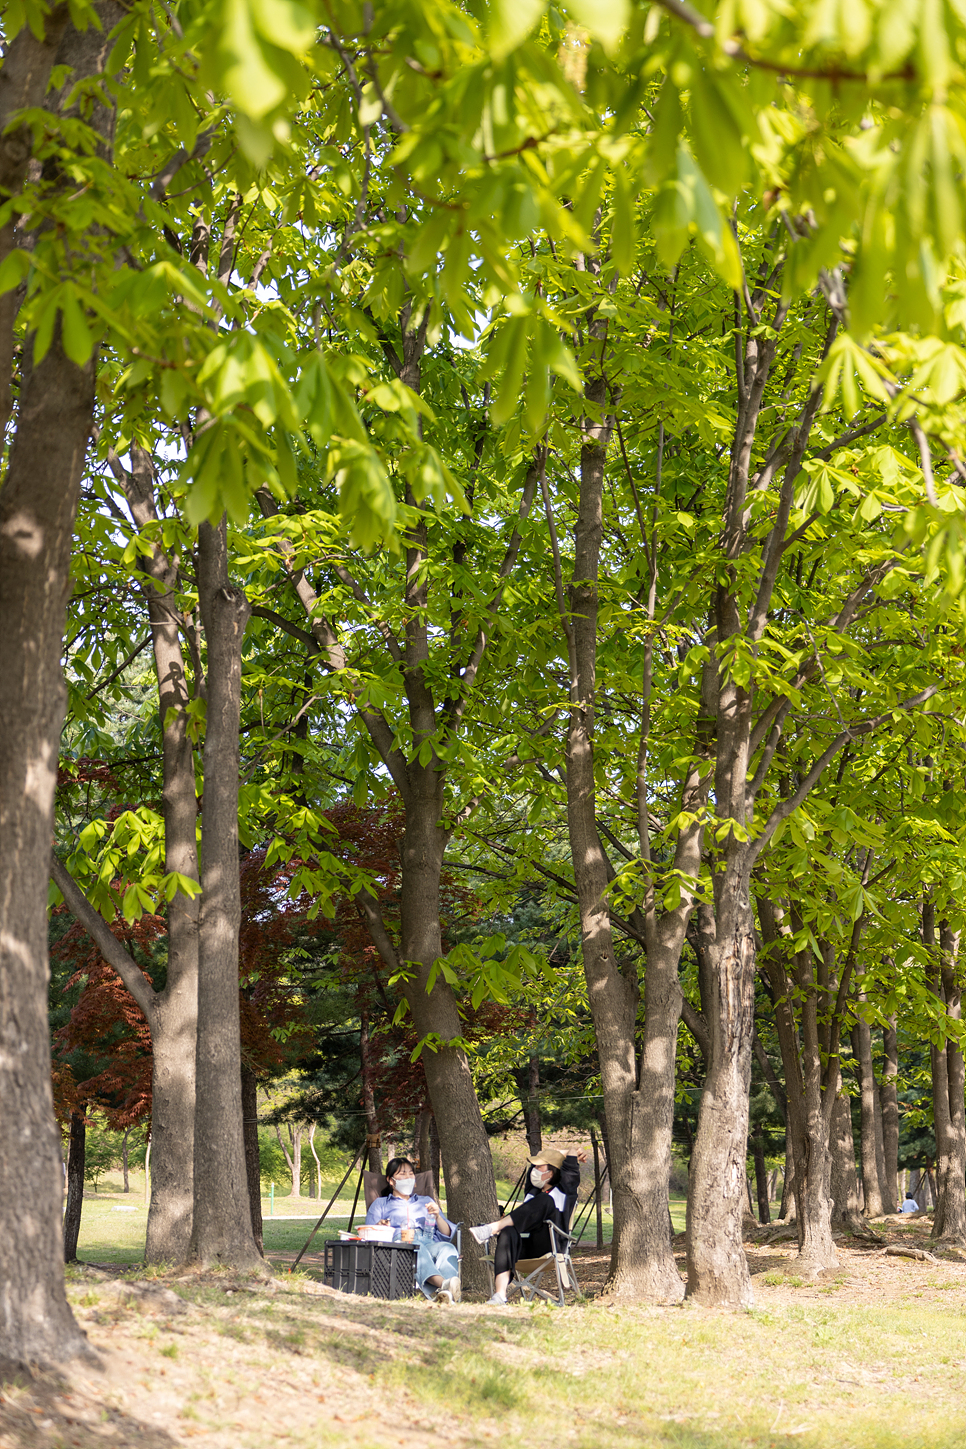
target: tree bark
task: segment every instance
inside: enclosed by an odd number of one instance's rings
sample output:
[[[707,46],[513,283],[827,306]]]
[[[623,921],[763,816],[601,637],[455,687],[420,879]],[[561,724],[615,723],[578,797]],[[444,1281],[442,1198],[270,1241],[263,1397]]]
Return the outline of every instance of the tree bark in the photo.
[[[263,1225],[261,1205],[261,1177],[258,1134],[257,1101],[258,1082],[254,1070],[243,1062],[241,1069],[241,1087],[246,1171],[253,1237],[259,1249],[263,1254]]]
[[[542,1149],[542,1127],[539,1100],[540,1074],[540,1061],[538,1053],[530,1052],[526,1068],[519,1070],[516,1074],[523,1115],[526,1138],[531,1155],[539,1153]],[[535,1024],[535,1018],[531,1020],[531,1030]]]
[[[193,1223],[189,1254],[199,1264],[252,1268],[265,1266],[253,1234],[244,1141],[242,1108],[238,938],[241,918],[238,825],[239,740],[242,643],[251,608],[243,592],[231,585],[228,574],[226,521],[216,526],[201,524],[198,544],[199,598],[207,651],[207,717],[204,750],[204,793],[202,809],[202,898],[199,949]]]
[[[382,1160],[381,1135],[376,1108],[370,1050],[369,1015],[363,1011],[360,1022],[360,1068],[363,1098],[363,1108],[366,1118],[368,1171],[378,1173],[382,1173]]]
[[[197,1009],[200,898],[178,890],[167,908],[168,962],[164,989],[153,996],[153,1009],[148,1016],[153,1050],[152,1101],[153,1177],[145,1247],[146,1263],[179,1262],[187,1257],[192,1227]],[[182,647],[177,564],[156,542],[138,561],[147,580],[141,585],[151,627],[162,749],[162,808],[165,830],[165,869],[199,883],[195,754],[189,731],[190,688]],[[112,458],[112,467],[123,488],[132,520],[141,532],[158,519],[153,461],[143,449],[132,447],[130,472]]]
[[[431,1156],[430,1135],[432,1115],[432,1110],[428,1105],[424,1105],[420,1110],[418,1117],[416,1140],[416,1151],[418,1170],[423,1171],[431,1170]]]
[[[765,1166],[764,1143],[762,1132],[760,1128],[750,1136],[754,1162],[759,1221],[763,1224],[770,1223],[770,1211],[768,1191],[768,1180]]]
[[[566,754],[568,830],[580,916],[583,964],[598,1053],[608,1132],[607,1157],[613,1200],[613,1236],[610,1271],[605,1291],[617,1299],[678,1302],[684,1293],[667,1232],[677,1034],[682,998],[677,973],[693,897],[683,890],[680,907],[659,916],[651,891],[644,912],[635,913],[639,941],[645,947],[644,1020],[640,1056],[636,1055],[639,991],[636,956],[618,962],[606,892],[613,871],[598,832],[594,756],[600,558],[606,452],[615,419],[606,413],[609,391],[605,376],[589,379],[584,392],[590,406],[583,421],[579,496],[574,538],[574,562],[567,606],[557,593],[570,670],[570,702]],[[695,826],[678,836],[674,863],[683,876],[696,875],[700,856],[702,787],[695,773],[685,782],[683,810],[694,812]],[[649,861],[646,776],[649,738],[649,672],[644,671],[638,767],[638,828],[642,861]],[[549,527],[554,528],[549,499],[544,495]],[[552,534],[553,552],[559,568],[556,534]],[[656,575],[652,569],[652,606]]]
[[[84,1351],[87,1342],[73,1320],[63,1289],[62,1161],[52,1099],[48,1018],[47,883],[49,879],[58,750],[66,703],[61,663],[71,544],[85,454],[93,420],[95,358],[80,369],[64,353],[58,324],[48,351],[38,366],[25,362],[16,429],[0,494],[0,631],[7,665],[0,681],[0,1101],[0,1160],[18,1169],[0,1174],[0,1357],[15,1364],[58,1363]],[[72,68],[74,81],[103,72],[109,50],[104,33],[64,28],[55,58],[52,53],[64,11],[57,7],[46,44],[34,45],[24,32],[5,57],[0,102],[5,109],[43,101],[53,61]],[[15,193],[26,170],[26,131],[3,136],[0,185]],[[8,306],[0,318],[0,361],[5,361],[4,388],[9,384],[9,339],[14,317]],[[114,115],[98,105],[90,119],[109,147]],[[104,5],[101,17],[109,30],[117,10]],[[34,339],[27,337],[23,354],[31,359]]]
[[[947,1037],[942,1048],[931,1045],[932,1089],[935,1133],[937,1146],[935,1212],[932,1234],[936,1240],[961,1246],[966,1245],[966,1105],[964,1101],[964,1063],[962,1051],[953,1037]],[[933,989],[943,1002],[947,1016],[958,1024],[962,1014],[962,985],[957,971],[960,937],[944,920],[940,925],[938,970],[933,974]]]
[[[596,1242],[597,1249],[603,1249],[602,1196],[602,1185],[599,1144],[595,1128],[591,1125],[590,1132],[594,1164],[594,1179]]]
[[[69,1263],[77,1261],[77,1247],[82,1216],[85,1175],[86,1133],[86,1118],[83,1111],[75,1110],[70,1114],[66,1185],[67,1189],[63,1229],[63,1242],[64,1262]]]
[[[869,1218],[880,1217],[886,1212],[883,1189],[884,1166],[881,1123],[878,1110],[879,1102],[871,1048],[871,1028],[862,1017],[858,1016],[852,1032],[852,1042],[860,1088],[861,1122],[861,1158],[865,1216]]]
[[[831,1143],[832,1163],[831,1186],[833,1223],[845,1226],[853,1233],[863,1234],[866,1228],[860,1211],[850,1099],[839,1090],[833,1109]]]
[[[883,1029],[883,1078],[879,1088],[880,1112],[882,1129],[884,1173],[883,1182],[883,1193],[887,1211],[897,1212],[901,1199],[898,1178],[899,1121],[897,1088],[898,1066],[898,1044],[895,1015]]]
[[[711,989],[711,1063],[701,1100],[695,1144],[690,1166],[687,1214],[688,1254],[688,1295],[709,1306],[748,1307],[753,1300],[747,1264],[742,1247],[742,1225],[754,1009],[754,929],[746,876],[737,862],[715,877],[715,940],[712,949],[713,979]]]

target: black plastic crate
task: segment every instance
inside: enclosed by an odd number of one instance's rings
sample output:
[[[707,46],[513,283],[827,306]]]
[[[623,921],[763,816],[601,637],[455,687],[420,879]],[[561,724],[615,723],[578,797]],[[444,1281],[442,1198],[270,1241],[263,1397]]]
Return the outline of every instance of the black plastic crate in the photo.
[[[417,1293],[416,1272],[416,1245],[354,1242],[340,1242],[325,1243],[324,1282],[329,1286],[350,1294],[375,1296],[385,1299],[411,1298]]]

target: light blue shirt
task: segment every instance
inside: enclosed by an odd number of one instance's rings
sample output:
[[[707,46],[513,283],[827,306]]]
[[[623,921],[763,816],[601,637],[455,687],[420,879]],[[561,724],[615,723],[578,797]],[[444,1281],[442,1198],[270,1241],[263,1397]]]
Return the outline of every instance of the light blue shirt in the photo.
[[[367,1211],[366,1220],[367,1225],[375,1225],[385,1219],[396,1229],[411,1227],[421,1233],[429,1233],[434,1241],[450,1241],[450,1236],[439,1231],[432,1216],[427,1212],[427,1205],[433,1202],[432,1198],[415,1194],[409,1197],[390,1195],[377,1198]],[[452,1228],[447,1219],[441,1216],[441,1220],[447,1223],[452,1233]]]

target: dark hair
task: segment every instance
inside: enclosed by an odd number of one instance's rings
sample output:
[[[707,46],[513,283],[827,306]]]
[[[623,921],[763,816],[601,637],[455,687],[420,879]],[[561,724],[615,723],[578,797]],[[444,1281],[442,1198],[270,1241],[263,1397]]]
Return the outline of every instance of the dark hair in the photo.
[[[394,1177],[400,1168],[405,1165],[410,1166],[415,1176],[415,1170],[414,1165],[410,1159],[402,1157],[392,1159],[386,1164],[385,1175],[388,1180]]]

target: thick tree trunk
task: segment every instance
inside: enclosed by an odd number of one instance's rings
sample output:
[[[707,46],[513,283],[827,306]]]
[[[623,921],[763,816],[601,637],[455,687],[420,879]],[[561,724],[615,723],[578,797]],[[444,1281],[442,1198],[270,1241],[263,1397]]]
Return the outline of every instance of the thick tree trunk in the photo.
[[[188,1254],[192,1228],[198,968],[200,898],[178,891],[167,908],[168,963],[164,990],[156,994],[150,1021],[154,1059],[152,1089],[153,1179],[144,1257],[147,1263],[182,1262]],[[165,870],[199,881],[195,755],[189,729],[190,692],[181,641],[177,566],[156,544],[139,562],[150,581],[143,584],[152,635],[162,747],[162,810],[165,827]],[[132,448],[130,473],[119,469],[132,518],[142,531],[157,520],[154,468],[150,456],[141,449]]]
[[[202,523],[199,529],[199,596],[207,649],[207,717],[204,751],[204,793],[202,811],[202,900],[199,939],[198,1009],[194,1159],[194,1208],[190,1256],[203,1265],[217,1264],[239,1268],[262,1268],[264,1263],[253,1235],[244,1141],[241,1083],[238,938],[241,918],[238,827],[239,735],[242,643],[251,608],[243,592],[230,585],[227,562],[227,532],[224,518],[217,527]]]
[[[0,1101],[0,1159],[6,1166],[0,1177],[0,1358],[16,1363],[57,1363],[83,1350],[85,1342],[72,1317],[64,1294],[61,1153],[53,1110],[48,1019],[47,883],[50,873],[59,741],[66,703],[61,661],[72,535],[94,403],[93,361],[81,370],[63,352],[58,328],[43,362],[24,371],[16,433],[0,495],[0,629],[6,665],[0,679]],[[82,40],[73,29],[65,36],[75,47],[59,60],[74,62]]]
[[[879,1088],[880,1109],[882,1128],[884,1171],[883,1194],[887,1211],[895,1213],[901,1200],[898,1178],[898,1160],[899,1126],[897,1085],[898,1069],[898,1043],[896,1027],[896,1017],[892,1017],[889,1024],[883,1028],[883,1078]]]
[[[593,406],[583,423],[579,497],[568,611],[560,601],[571,675],[566,763],[569,836],[580,915],[583,963],[597,1046],[608,1131],[608,1156],[614,1219],[611,1265],[606,1292],[617,1298],[666,1302],[679,1301],[684,1293],[667,1232],[677,1030],[682,1003],[677,971],[690,906],[658,923],[652,902],[646,920],[645,1021],[639,1062],[636,1049],[639,991],[636,959],[618,964],[606,894],[612,872],[597,829],[594,751],[599,562],[603,528],[604,469],[613,418],[606,416],[607,380],[600,376],[587,383],[586,398]],[[647,762],[647,707],[644,703],[640,760]],[[642,829],[642,850],[649,839],[646,821]]]
[[[832,1218],[833,1224],[841,1224],[854,1233],[865,1233],[865,1225],[860,1210],[850,1099],[840,1090],[833,1107],[831,1141],[832,1169],[831,1180]]]
[[[449,1044],[463,1035],[454,993],[439,975],[430,993],[427,988],[433,963],[443,954],[439,915],[439,897],[445,836],[439,824],[443,806],[434,772],[416,766],[416,792],[408,803],[402,852],[401,957],[417,969],[407,995],[419,1039],[430,1039],[421,1055],[438,1133],[449,1219],[471,1225],[495,1220],[498,1209],[491,1153],[465,1051]],[[468,1234],[464,1236],[464,1273],[470,1287],[484,1290],[489,1282],[486,1269]]]
[[[741,1243],[754,1013],[755,930],[746,880],[740,858],[715,877],[715,940],[711,949],[713,973],[711,988],[711,1063],[701,1100],[694,1152],[691,1159],[687,1212],[688,1256],[687,1295],[708,1306],[745,1307],[753,1302],[749,1272]]]
[[[882,1180],[884,1165],[878,1093],[874,1072],[871,1043],[871,1031],[868,1023],[859,1015],[852,1032],[852,1043],[860,1086],[861,1124],[861,1156],[865,1214],[867,1218],[881,1217],[886,1212]]]
[[[85,1175],[86,1141],[86,1117],[82,1111],[72,1111],[70,1115],[66,1183],[66,1200],[63,1227],[63,1242],[64,1262],[71,1263],[77,1261],[77,1247],[82,1216]]]
[[[258,1134],[257,1103],[258,1082],[254,1071],[243,1062],[241,1070],[241,1088],[246,1170],[253,1236],[259,1250],[263,1252],[263,1224],[261,1206],[261,1177]]]

